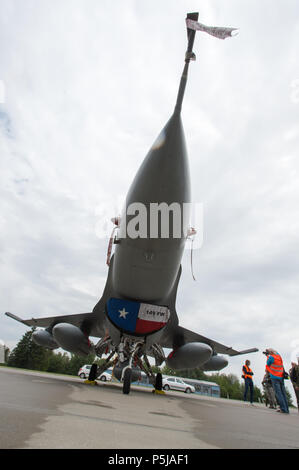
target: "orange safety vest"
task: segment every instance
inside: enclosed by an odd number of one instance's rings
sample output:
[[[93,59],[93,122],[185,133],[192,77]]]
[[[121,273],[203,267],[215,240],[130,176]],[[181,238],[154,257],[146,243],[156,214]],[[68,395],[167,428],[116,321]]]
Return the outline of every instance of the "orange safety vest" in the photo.
[[[273,354],[275,353],[271,354],[270,354],[274,359],[274,361],[269,367],[266,363],[266,370],[272,375],[278,377],[283,377],[284,373],[283,362],[281,356],[278,354]]]
[[[252,370],[246,365],[244,365],[245,368],[247,373],[250,372],[252,373]],[[245,379],[248,378],[252,379],[252,375],[246,374],[244,374],[244,377]]]

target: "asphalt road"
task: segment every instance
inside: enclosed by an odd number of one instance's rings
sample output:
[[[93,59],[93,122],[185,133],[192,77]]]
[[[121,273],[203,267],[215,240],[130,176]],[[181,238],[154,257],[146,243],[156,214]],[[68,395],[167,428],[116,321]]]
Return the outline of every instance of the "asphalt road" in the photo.
[[[251,406],[242,402],[184,394],[179,392],[168,392],[164,395],[154,395],[149,388],[133,386],[129,395],[123,395],[120,383],[100,383],[96,386],[85,385],[79,378],[0,367],[0,449],[182,449],[299,449],[299,413],[292,409],[290,415],[282,415],[261,405]]]

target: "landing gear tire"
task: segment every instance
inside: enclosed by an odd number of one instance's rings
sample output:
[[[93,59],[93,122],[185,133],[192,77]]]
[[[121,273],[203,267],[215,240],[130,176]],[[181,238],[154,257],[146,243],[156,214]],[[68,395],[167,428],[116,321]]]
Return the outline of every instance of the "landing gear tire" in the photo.
[[[127,368],[124,372],[123,383],[123,394],[129,394],[130,392],[131,382],[132,374],[132,370],[131,368]]]
[[[97,364],[92,364],[89,375],[88,380],[90,381],[94,381],[96,380],[97,372],[97,366],[98,368]]]
[[[162,391],[162,375],[161,373],[157,373],[155,383],[155,389],[159,391]]]

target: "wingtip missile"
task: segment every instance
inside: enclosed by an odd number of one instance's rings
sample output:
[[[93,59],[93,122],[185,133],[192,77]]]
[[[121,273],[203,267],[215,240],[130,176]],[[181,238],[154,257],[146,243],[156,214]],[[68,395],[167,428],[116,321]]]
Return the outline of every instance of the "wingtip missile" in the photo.
[[[257,352],[260,350],[257,348],[250,348],[252,349],[248,349],[240,351],[235,351],[230,354],[231,353],[227,352],[228,355],[233,356],[243,355],[252,353]]]

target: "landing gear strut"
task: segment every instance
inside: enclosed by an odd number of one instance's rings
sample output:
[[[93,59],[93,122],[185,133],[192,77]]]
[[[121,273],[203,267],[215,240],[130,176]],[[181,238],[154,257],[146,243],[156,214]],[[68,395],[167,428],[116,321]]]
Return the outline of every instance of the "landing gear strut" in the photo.
[[[143,342],[133,343],[128,339],[126,337],[123,342],[119,346],[119,356],[120,362],[125,362],[125,359],[129,361],[127,366],[123,369],[121,378],[123,382],[123,394],[129,394],[130,392],[132,377],[132,366],[134,360],[134,363],[138,362],[142,347],[143,347]]]
[[[155,383],[155,390],[160,391],[162,391],[162,375],[161,373],[157,373]]]
[[[162,375],[159,371],[155,376],[146,353],[145,339],[137,342],[131,337],[124,335],[121,339],[120,343],[115,348],[112,343],[111,338],[107,336],[99,341],[95,348],[97,356],[101,357],[104,352],[111,352],[104,362],[100,367],[96,364],[92,365],[88,379],[86,383],[96,384],[95,380],[110,366],[112,365],[121,370],[118,378],[123,384],[123,394],[130,394],[132,379],[135,380],[136,374],[136,366],[146,374],[154,388],[153,393],[164,394],[162,384]],[[162,348],[157,344],[152,344],[150,351],[151,356],[155,357],[156,366],[160,366],[164,362],[165,358]]]
[[[88,381],[93,382],[94,382],[97,377],[97,364],[92,364],[89,375],[88,380]]]

